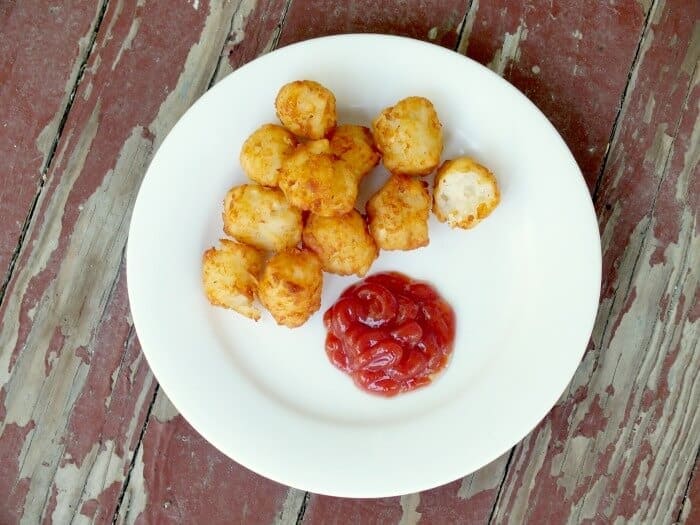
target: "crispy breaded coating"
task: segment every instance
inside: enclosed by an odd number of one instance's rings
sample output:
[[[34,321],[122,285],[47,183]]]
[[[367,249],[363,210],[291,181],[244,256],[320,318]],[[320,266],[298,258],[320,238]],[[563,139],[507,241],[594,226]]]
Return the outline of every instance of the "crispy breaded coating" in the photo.
[[[385,166],[391,173],[418,176],[428,175],[438,166],[443,147],[442,127],[435,109],[430,100],[422,97],[407,97],[392,107],[384,109],[375,119],[372,125],[373,135]]]
[[[300,242],[303,225],[302,220],[301,210],[288,203],[282,191],[276,188],[270,188],[253,184],[245,184],[231,189],[227,194],[224,201],[223,221],[225,233],[241,242],[265,250],[275,251],[296,245]]]
[[[472,228],[493,211],[500,201],[500,193],[496,179],[488,169],[469,157],[462,157],[444,162],[438,171],[434,182],[433,211],[440,222],[446,222],[453,228]]]
[[[254,300],[258,285],[258,277],[262,269],[264,261],[263,254],[253,247],[228,240],[221,239],[219,248],[210,248],[204,252],[202,266],[202,277],[205,293],[211,304],[231,309],[245,316],[255,320],[260,319],[260,312],[254,304]]]
[[[346,162],[355,175],[360,179],[366,175],[378,164],[380,157],[371,132],[369,128],[357,125],[340,125],[335,129],[330,138],[330,145],[332,153],[345,162]]]
[[[309,248],[317,254],[325,271],[341,275],[348,275],[355,274],[363,277],[379,254],[375,241],[369,233],[364,219],[360,213],[353,209],[347,214],[336,217],[324,217],[312,214],[308,218],[302,236],[304,245]]]
[[[292,328],[302,325],[320,308],[323,277],[321,263],[317,256],[311,251],[297,248],[291,248],[274,255],[268,262],[263,271],[258,290],[258,295],[262,303],[270,312],[278,324]]]
[[[299,145],[293,154],[284,162],[279,179],[279,186],[291,204],[303,210],[307,210],[319,215],[328,216],[342,215],[353,209],[358,194],[358,180],[347,165],[332,154],[330,150],[330,145],[328,139],[323,139]]]
[[[319,83],[311,80],[299,80],[288,83],[281,88],[276,98],[275,105],[277,116],[285,127],[296,135],[309,139],[315,140],[327,136],[336,125],[336,102],[334,94],[328,89]]]
[[[409,250],[428,245],[429,241],[428,223],[431,201],[426,182],[422,180],[402,175],[393,175],[368,201],[366,207],[369,223],[369,229],[379,248],[386,250]]]
[[[240,164],[245,174],[253,181],[266,186],[277,186],[279,171],[285,158],[293,152],[297,144],[297,140],[291,132],[281,126],[273,124],[265,124],[252,133],[244,143],[240,153]]]

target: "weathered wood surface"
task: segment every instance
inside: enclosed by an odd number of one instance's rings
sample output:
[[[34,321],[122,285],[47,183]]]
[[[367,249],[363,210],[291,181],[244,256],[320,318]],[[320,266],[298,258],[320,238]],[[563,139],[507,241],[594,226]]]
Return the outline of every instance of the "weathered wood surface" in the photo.
[[[700,457],[696,457],[696,462],[694,471],[692,477],[689,482],[686,496],[679,521],[683,523],[692,524],[700,523]]]
[[[1,192],[0,271],[5,272],[12,254],[21,247],[0,311],[0,522],[117,522],[296,523],[529,523],[700,522],[700,479],[692,474],[700,442],[698,269],[700,265],[698,182],[700,4],[672,0],[599,2],[426,1],[337,3],[320,0],[165,1],[110,0],[104,5],[64,4],[60,15],[75,22],[55,35],[27,32],[29,19],[46,29],[52,20],[40,2],[0,5],[0,48],[15,54],[0,56],[0,94],[15,93],[26,83],[45,104],[24,121],[2,104],[0,138],[25,141],[17,153],[0,140]],[[143,358],[129,318],[122,259],[128,220],[138,185],[153,152],[175,121],[209,85],[259,54],[304,38],[350,31],[402,34],[454,47],[494,69],[524,91],[556,125],[572,149],[595,196],[604,244],[604,291],[592,343],[568,391],[546,419],[510,453],[464,479],[430,491],[382,500],[347,500],[308,495],[263,479],[224,457],[188,426],[157,386]],[[54,47],[39,58],[35,47],[21,44],[40,41]],[[40,71],[45,56],[57,65],[51,76]],[[19,240],[24,217],[29,217],[26,239]],[[87,60],[85,75],[79,79],[80,64]]]
[[[1,298],[5,276],[36,194],[41,184],[48,163],[52,156],[58,131],[65,113],[70,104],[73,88],[92,44],[94,29],[100,19],[102,3],[88,0],[74,0],[61,3],[48,9],[42,0],[28,0],[20,5],[15,2],[0,2],[0,171],[2,183],[0,187],[0,288]]]
[[[547,0],[528,0],[524,2],[473,0],[463,37],[459,45],[461,51],[505,77],[528,96],[546,115],[565,139],[580,166],[589,185],[593,187],[599,174],[639,40],[649,2],[633,0],[610,1],[584,0],[551,1]]]
[[[370,0],[362,0],[351,2],[336,2],[332,0],[303,0],[292,2],[281,33],[280,46],[311,38],[342,33],[384,33],[405,36],[427,41],[451,48],[455,46],[458,39],[462,21],[466,15],[467,3],[462,0],[446,0],[440,1],[412,0],[401,2],[381,2]]]
[[[183,2],[111,0],[107,7],[60,139],[0,310],[0,463],[0,523],[27,522],[109,522],[117,511],[130,523],[148,511],[156,500],[145,490],[135,495],[124,486],[127,477],[143,475],[137,457],[155,459],[153,448],[140,449],[142,434],[154,397],[155,382],[146,365],[131,326],[121,264],[131,209],[140,181],[155,148],[183,112],[209,86],[232,28],[235,38],[250,25],[252,35],[267,25],[254,22],[250,2]],[[279,513],[286,508],[287,489],[260,478],[227,461],[226,472],[201,485],[179,486],[175,496],[205,501],[204,496],[226,477],[230,493],[257,485],[258,502]],[[158,462],[171,460],[177,474],[178,466],[191,465],[180,449],[172,446],[165,458],[157,448]],[[261,51],[256,42],[275,37],[271,34],[239,43],[240,53],[249,58]],[[218,460],[208,445],[202,466],[205,472]],[[27,5],[29,20],[44,6]],[[260,512],[256,505],[247,511],[254,515]],[[203,510],[187,505],[183,511]],[[145,444],[155,443],[148,435]]]

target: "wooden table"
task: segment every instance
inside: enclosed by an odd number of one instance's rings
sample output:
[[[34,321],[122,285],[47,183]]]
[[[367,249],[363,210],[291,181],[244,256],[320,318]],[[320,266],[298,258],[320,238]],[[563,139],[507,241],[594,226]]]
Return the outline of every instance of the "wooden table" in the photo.
[[[378,524],[451,523],[700,523],[700,300],[699,162],[700,156],[700,2],[696,0],[426,0],[333,2],[329,0],[97,0],[5,0],[0,9],[0,523],[84,523],[88,522]],[[188,426],[158,386],[143,357],[130,319],[124,272],[124,252],[131,210],[142,176],[160,142],[184,111],[210,86],[236,68],[271,49],[316,36],[347,32],[381,32],[406,35],[452,48],[488,66],[521,89],[550,118],[575,154],[593,195],[602,236],[604,264],[600,310],[589,348],[566,393],[534,431],[504,456],[466,478],[427,492],[380,500],[346,500],[307,494],[266,480],[224,457]]]

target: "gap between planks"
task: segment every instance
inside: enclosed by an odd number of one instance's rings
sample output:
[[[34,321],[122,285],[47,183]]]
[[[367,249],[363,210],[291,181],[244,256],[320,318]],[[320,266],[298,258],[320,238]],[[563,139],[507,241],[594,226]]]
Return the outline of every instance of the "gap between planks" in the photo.
[[[112,519],[112,525],[116,525],[121,507],[127,491],[138,454],[143,444],[143,441],[158,394],[160,390],[160,385],[156,382],[155,388],[144,419],[144,423],[141,430],[129,464],[128,470],[123,482],[115,507],[114,513]],[[135,332],[131,332],[130,337],[135,339]]]
[[[592,199],[595,206],[599,189],[608,160],[612,144],[615,139],[625,103],[630,91],[633,87],[632,78],[640,63],[640,55],[645,38],[649,38],[649,32],[652,18],[652,14],[658,7],[659,0],[652,0],[652,1],[645,15],[645,18],[630,69],[628,73],[627,79],[618,104],[616,116],[615,116],[606,148],[594,186],[592,193]]]
[[[683,513],[685,509],[687,503],[693,504],[689,500],[688,495],[694,478],[694,474],[697,466],[700,461],[700,447],[699,447],[695,457],[695,460],[692,468],[685,488],[683,494],[677,515],[674,523],[681,523],[683,518]]]
[[[72,108],[77,90],[84,76],[84,72],[95,45],[97,34],[103,21],[110,0],[102,0],[93,29],[90,35],[86,53],[80,62],[76,79],[72,87],[55,135],[52,141],[37,186],[36,192],[21,228],[16,247],[12,253],[6,274],[0,286],[0,307],[3,302],[17,262],[38,203],[46,181],[46,176],[52,163],[56,150],[64,129],[69,114]]]

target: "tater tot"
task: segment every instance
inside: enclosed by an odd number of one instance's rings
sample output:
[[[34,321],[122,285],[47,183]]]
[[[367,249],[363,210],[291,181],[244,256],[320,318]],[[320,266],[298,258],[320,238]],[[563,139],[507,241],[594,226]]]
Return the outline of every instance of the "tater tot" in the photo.
[[[318,141],[311,141],[297,147],[295,151],[283,164],[279,179],[279,186],[291,204],[303,210],[307,210],[319,215],[328,216],[342,215],[353,209],[358,194],[358,180],[347,165],[331,154],[329,142],[326,138]]]
[[[292,328],[302,325],[320,308],[323,276],[321,264],[317,256],[312,251],[295,248],[291,248],[276,254],[269,260],[263,271],[258,290],[258,295],[262,304],[267,308],[278,324]]]
[[[309,80],[301,80],[288,83],[281,88],[276,98],[275,105],[277,116],[285,127],[296,135],[309,139],[315,140],[327,136],[336,125],[336,102],[334,94],[328,89],[317,82]]]
[[[371,131],[367,127],[356,125],[341,125],[335,129],[330,138],[330,145],[332,153],[343,161],[347,163],[353,173],[360,179],[366,175],[378,164],[380,157],[375,144]]]
[[[253,181],[266,186],[276,186],[280,169],[284,159],[294,151],[297,141],[293,134],[281,126],[273,124],[265,124],[252,133],[244,143],[240,153],[240,164],[245,174]]]
[[[363,277],[379,254],[375,241],[369,233],[364,219],[360,213],[353,209],[347,214],[336,217],[324,217],[312,214],[308,218],[303,231],[303,244],[317,254],[325,271],[341,275],[356,274]]]
[[[260,311],[254,305],[254,300],[258,285],[258,277],[262,269],[264,261],[263,254],[253,247],[224,239],[220,240],[220,248],[210,248],[203,253],[202,276],[205,293],[211,304],[231,309],[245,316],[255,320],[260,319]]]
[[[427,99],[422,97],[407,97],[392,107],[384,109],[375,119],[372,125],[374,138],[381,154],[384,165],[391,173],[417,176],[428,175],[438,166],[443,147],[442,127],[433,104]]]
[[[288,203],[283,193],[279,189],[250,184],[245,184],[231,189],[227,194],[224,201],[223,221],[225,233],[241,242],[264,250],[277,251],[288,247],[295,246],[300,242],[303,225],[302,220],[301,210]]]
[[[472,228],[493,211],[500,201],[500,193],[495,176],[485,167],[468,157],[462,157],[444,162],[437,172],[434,185],[434,193],[433,210],[439,221],[445,222],[454,228]]]
[[[393,175],[368,201],[366,207],[369,220],[369,229],[379,248],[386,250],[409,250],[428,245],[429,241],[428,223],[431,201],[426,182],[422,180],[402,175]]]

